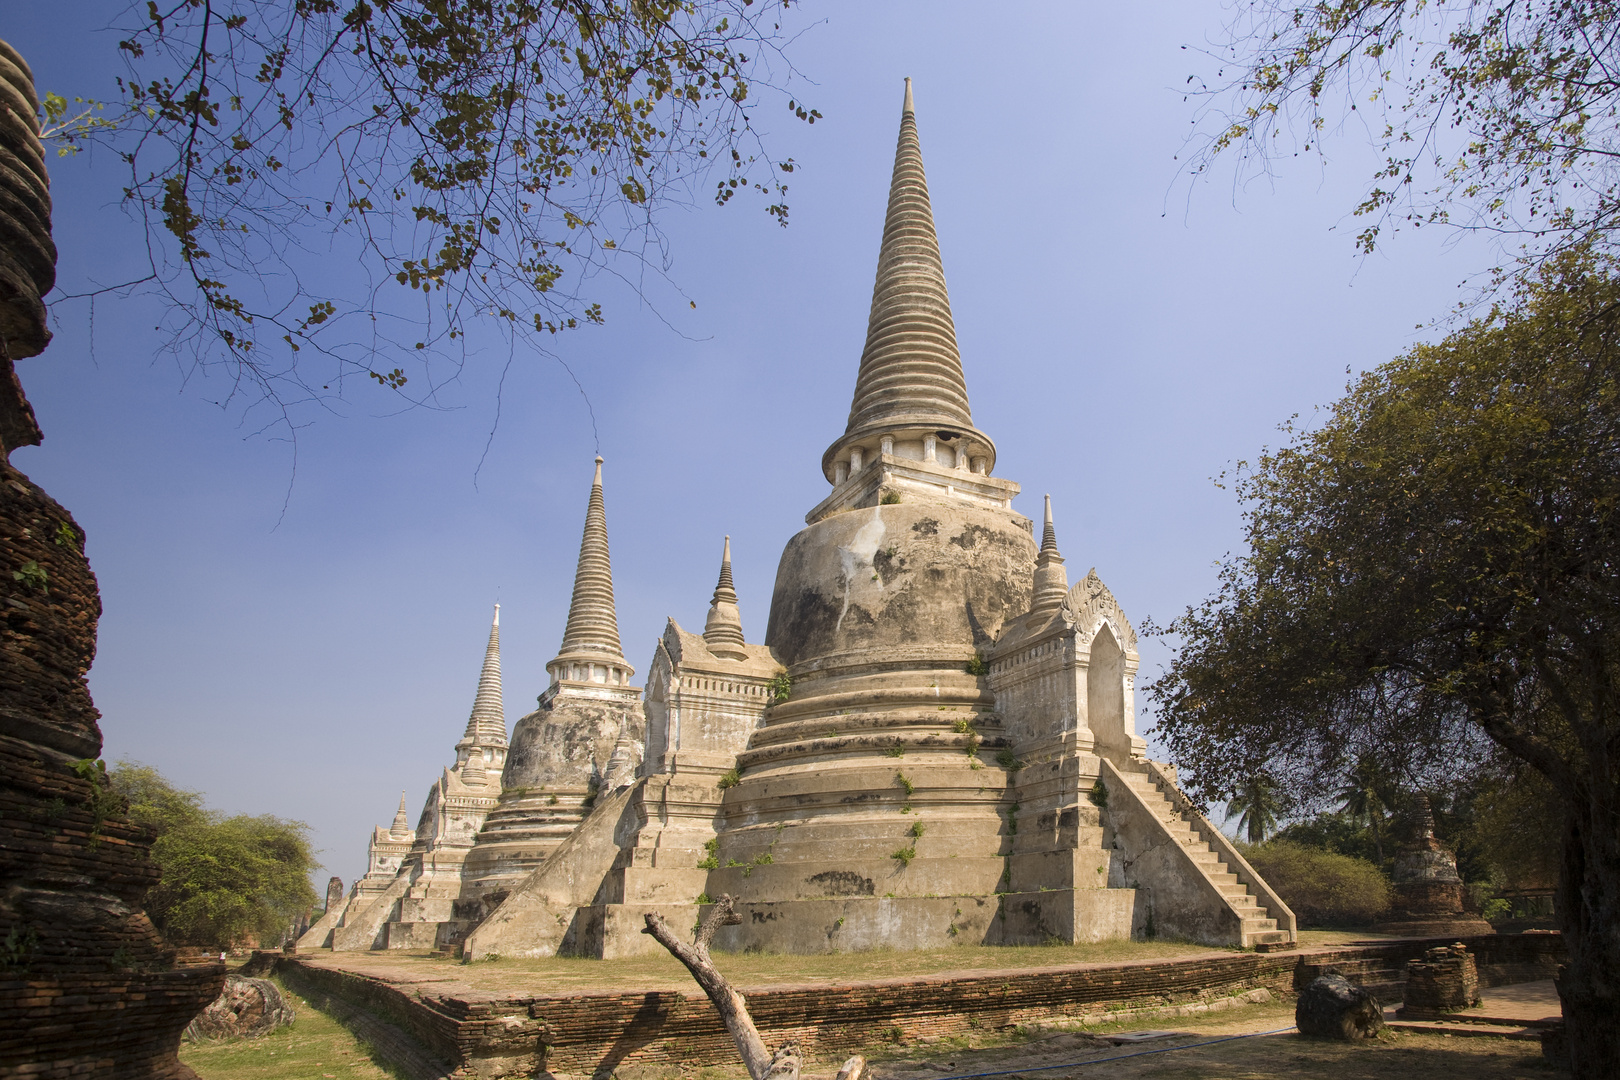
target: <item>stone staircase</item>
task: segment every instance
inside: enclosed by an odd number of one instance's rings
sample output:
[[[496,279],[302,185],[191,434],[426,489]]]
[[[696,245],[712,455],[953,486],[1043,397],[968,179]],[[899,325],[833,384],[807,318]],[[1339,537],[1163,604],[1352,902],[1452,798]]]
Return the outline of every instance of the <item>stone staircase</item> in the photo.
[[[1241,945],[1245,948],[1286,945],[1295,940],[1290,928],[1281,926],[1261,897],[1241,880],[1235,868],[1205,838],[1203,831],[1190,821],[1188,812],[1177,809],[1176,802],[1186,803],[1184,796],[1173,802],[1150,770],[1123,769],[1120,775],[1146,808],[1159,820],[1170,837],[1177,842],[1206,879],[1216,888],[1241,923]],[[1207,821],[1199,823],[1213,830]]]

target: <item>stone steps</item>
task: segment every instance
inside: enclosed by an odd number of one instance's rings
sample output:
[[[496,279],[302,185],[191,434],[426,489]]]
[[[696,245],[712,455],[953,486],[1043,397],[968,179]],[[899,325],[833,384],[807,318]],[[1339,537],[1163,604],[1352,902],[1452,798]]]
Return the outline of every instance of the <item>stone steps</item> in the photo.
[[[1182,846],[1191,860],[1217,889],[1240,920],[1243,947],[1286,943],[1288,937],[1258,898],[1229,867],[1219,854],[1177,810],[1152,777],[1147,772],[1122,772],[1125,782],[1159,820],[1170,837]]]

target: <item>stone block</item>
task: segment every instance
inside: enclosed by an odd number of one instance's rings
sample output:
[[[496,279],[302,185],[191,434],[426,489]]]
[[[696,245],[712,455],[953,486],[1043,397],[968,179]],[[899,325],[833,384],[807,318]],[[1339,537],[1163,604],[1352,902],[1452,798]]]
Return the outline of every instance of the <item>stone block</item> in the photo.
[[[1300,995],[1296,1007],[1296,1026],[1302,1035],[1349,1041],[1375,1036],[1385,1025],[1378,999],[1338,974],[1321,975],[1310,983]]]
[[[393,950],[430,950],[437,947],[440,922],[432,922],[388,922],[382,927],[383,948]]]
[[[185,1028],[184,1037],[190,1041],[227,1038],[257,1038],[295,1022],[295,1012],[274,983],[265,979],[232,974],[227,977],[221,993]]]

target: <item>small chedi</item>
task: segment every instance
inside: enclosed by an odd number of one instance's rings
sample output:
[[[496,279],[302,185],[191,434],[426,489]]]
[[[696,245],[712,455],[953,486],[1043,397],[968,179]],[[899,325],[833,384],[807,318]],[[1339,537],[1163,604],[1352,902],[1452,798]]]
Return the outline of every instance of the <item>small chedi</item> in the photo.
[[[1294,914],[1178,789],[1168,767],[1148,761],[1134,725],[1135,631],[1094,570],[1071,586],[1048,499],[1040,528],[1012,507],[1020,485],[997,474],[997,445],[973,420],[937,243],[908,80],[867,335],[846,430],[830,443],[818,466],[830,489],[782,553],[763,644],[744,639],[728,541],[701,634],[668,620],[640,688],[619,644],[598,457],[564,639],[537,709],[517,722],[508,748],[502,727],[475,717],[415,829],[376,830],[368,874],[304,936],[300,947],[459,949],[465,956],[624,955],[660,949],[642,930],[646,911],[694,923],[707,898],[730,893],[743,920],[721,930],[716,947],[802,953],[989,943],[1077,942],[1160,934],[1225,945],[1275,945],[1295,940]],[[498,655],[493,634],[477,700],[498,706]],[[454,856],[443,815],[454,803]]]
[[[1466,911],[1464,887],[1454,854],[1441,843],[1435,834],[1435,822],[1427,796],[1419,795],[1409,826],[1409,835],[1395,856],[1392,876],[1394,894],[1390,914],[1372,929],[1378,932],[1410,937],[1488,934],[1495,931],[1481,915]]]
[[[141,908],[159,874],[149,855],[151,833],[125,818],[123,801],[112,793],[99,760],[103,738],[85,678],[95,652],[100,603],[96,581],[84,554],[85,534],[70,514],[9,461],[12,451],[41,443],[42,435],[13,363],[42,353],[50,340],[42,297],[54,282],[56,253],[51,237],[51,201],[37,119],[39,104],[28,65],[10,46],[0,41],[0,559],[0,853],[0,1076],[25,1076],[37,1080],[164,1080],[196,1077],[175,1056],[182,1032],[195,1014],[217,996],[225,977],[223,964],[180,966]]]

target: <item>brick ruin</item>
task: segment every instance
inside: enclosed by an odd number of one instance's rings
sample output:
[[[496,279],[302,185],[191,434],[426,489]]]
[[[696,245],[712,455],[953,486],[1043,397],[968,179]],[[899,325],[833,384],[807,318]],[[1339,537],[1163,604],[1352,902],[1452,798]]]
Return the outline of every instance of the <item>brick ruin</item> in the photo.
[[[1408,961],[1400,1018],[1443,1018],[1454,1012],[1478,1006],[1480,1002],[1480,979],[1476,959],[1462,942],[1428,949],[1422,958]]]
[[[1409,835],[1395,856],[1393,871],[1394,896],[1391,912],[1372,929],[1378,932],[1410,937],[1452,935],[1464,936],[1491,932],[1490,924],[1477,913],[1468,911],[1464,887],[1458,869],[1455,855],[1441,843],[1435,834],[1435,822],[1427,797],[1420,795],[1409,825]]]
[[[40,354],[50,340],[42,297],[54,284],[56,252],[50,236],[50,199],[31,71],[20,55],[0,41],[0,444],[0,597],[0,949],[0,1077],[162,1079],[195,1077],[175,1056],[181,1032],[196,1013],[217,995],[225,977],[221,963],[181,966],[141,908],[159,874],[149,855],[151,835],[127,820],[98,760],[103,741],[85,679],[94,656],[100,604],[96,581],[83,553],[85,534],[67,511],[8,462],[10,452],[42,438],[12,362]]]

